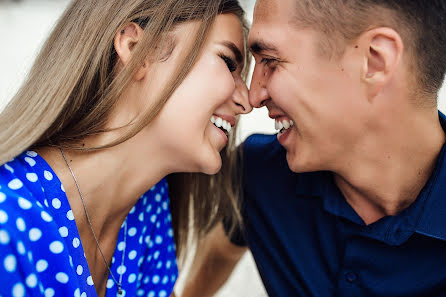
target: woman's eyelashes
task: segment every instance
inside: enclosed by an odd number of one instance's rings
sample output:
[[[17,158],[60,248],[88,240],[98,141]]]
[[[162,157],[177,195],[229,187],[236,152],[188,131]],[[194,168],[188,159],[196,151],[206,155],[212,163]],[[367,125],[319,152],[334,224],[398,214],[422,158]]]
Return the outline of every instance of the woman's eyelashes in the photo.
[[[236,62],[230,57],[222,53],[220,53],[219,56],[226,64],[228,68],[231,73],[236,71],[238,66]]]

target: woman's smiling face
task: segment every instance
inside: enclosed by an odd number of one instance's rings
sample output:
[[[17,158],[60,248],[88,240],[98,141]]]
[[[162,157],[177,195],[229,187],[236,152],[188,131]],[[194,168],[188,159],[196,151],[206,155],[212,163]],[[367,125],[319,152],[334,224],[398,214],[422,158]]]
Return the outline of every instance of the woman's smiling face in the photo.
[[[208,174],[214,174],[219,171],[221,164],[220,152],[228,142],[228,133],[235,124],[237,115],[250,112],[252,109],[248,101],[248,90],[241,77],[241,72],[244,66],[244,35],[240,19],[234,14],[218,15],[208,35],[202,50],[196,62],[191,71],[169,99],[153,122],[149,124],[150,130],[158,134],[159,143],[168,155],[172,157],[172,163],[175,171],[196,172],[202,172]],[[155,88],[162,85],[163,78],[173,70],[178,63],[179,58],[190,39],[191,34],[198,24],[192,22],[178,26],[174,33],[175,47],[170,57],[158,65],[156,79],[151,81],[150,86]]]

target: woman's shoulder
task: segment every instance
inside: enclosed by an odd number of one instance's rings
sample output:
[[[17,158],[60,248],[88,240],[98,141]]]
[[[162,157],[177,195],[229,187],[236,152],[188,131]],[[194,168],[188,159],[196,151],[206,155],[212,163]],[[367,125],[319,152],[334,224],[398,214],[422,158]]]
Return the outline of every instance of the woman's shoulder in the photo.
[[[0,166],[0,217],[2,216],[1,211],[11,214],[17,215],[22,213],[28,217],[35,215],[42,216],[46,218],[46,214],[41,215],[43,210],[48,207],[44,205],[45,196],[44,189],[39,179],[44,178],[45,172],[41,172],[38,168],[38,161],[37,156],[34,152],[28,151],[18,156],[12,160]],[[3,221],[7,220],[4,214]],[[2,223],[2,219],[0,219],[0,223]]]
[[[41,243],[47,240],[49,244],[54,242],[60,238],[60,233],[52,215],[49,209],[33,197],[7,188],[2,184],[0,190],[0,260],[5,263],[3,268],[10,273],[16,271],[15,266],[20,262],[20,266],[23,268],[34,265],[34,257],[43,252],[44,248]],[[60,249],[60,244],[55,242],[49,249],[57,250]]]
[[[59,226],[48,207],[31,197],[23,197],[15,192],[7,190],[4,194],[0,188],[0,264],[0,273],[4,282],[0,290],[0,296],[22,296],[26,295],[39,296],[57,296],[56,292],[69,292],[72,296],[77,284],[68,282],[72,275],[71,258],[64,240],[63,241],[64,232],[68,232],[67,228]]]
[[[11,161],[0,166],[0,244],[15,244],[20,241],[23,243],[37,241],[45,232],[47,238],[52,234],[58,238],[58,227],[53,218],[53,214],[46,198],[45,191],[40,180],[53,173],[43,171],[39,166],[40,161],[36,153],[29,151],[18,156]]]
[[[64,239],[64,235],[68,229],[58,223],[55,208],[60,207],[54,199],[48,204],[47,194],[51,191],[43,180],[44,178],[47,182],[51,179],[53,184],[57,184],[57,179],[53,180],[52,171],[46,167],[41,166],[43,161],[33,152],[25,152],[9,162],[0,166],[0,264],[0,274],[5,282],[0,289],[0,296],[20,296],[22,292],[34,296],[47,294],[52,296],[54,292],[74,292],[73,284],[67,283],[72,269],[70,263],[71,259]]]

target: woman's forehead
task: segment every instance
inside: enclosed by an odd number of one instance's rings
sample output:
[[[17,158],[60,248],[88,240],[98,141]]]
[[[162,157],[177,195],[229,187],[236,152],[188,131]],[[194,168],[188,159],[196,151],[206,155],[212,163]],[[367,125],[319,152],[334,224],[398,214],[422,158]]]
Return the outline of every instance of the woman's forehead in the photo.
[[[243,31],[242,23],[240,19],[234,14],[219,14],[216,18],[210,33],[212,39],[224,39],[229,40],[233,42],[238,46],[242,46],[244,38]]]

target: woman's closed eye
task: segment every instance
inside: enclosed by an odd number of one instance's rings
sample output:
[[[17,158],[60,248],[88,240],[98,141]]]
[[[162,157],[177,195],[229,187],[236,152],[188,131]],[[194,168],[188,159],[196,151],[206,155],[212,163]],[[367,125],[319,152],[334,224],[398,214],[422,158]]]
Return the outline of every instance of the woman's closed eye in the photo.
[[[236,71],[238,66],[236,62],[230,57],[224,54],[220,53],[219,56],[226,64],[228,68],[231,73]]]

